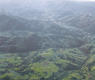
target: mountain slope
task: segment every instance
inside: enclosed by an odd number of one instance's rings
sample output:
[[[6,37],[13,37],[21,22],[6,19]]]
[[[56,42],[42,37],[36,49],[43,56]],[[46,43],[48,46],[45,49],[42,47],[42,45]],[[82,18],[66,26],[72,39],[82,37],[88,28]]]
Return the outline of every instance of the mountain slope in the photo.
[[[1,32],[0,30],[1,36],[0,34],[1,38],[0,36],[1,43],[0,48],[1,51],[10,51],[12,50],[13,52],[20,51],[29,51],[39,49],[56,48],[63,48],[74,47],[78,47],[86,43],[87,41],[88,43],[87,39],[87,35],[84,34],[87,34],[80,29],[67,26],[64,24],[65,25],[61,25],[51,22],[53,21],[47,21],[31,20],[26,20],[18,17],[2,15],[0,17],[1,20],[3,17],[3,21],[2,19],[0,23],[0,28]]]

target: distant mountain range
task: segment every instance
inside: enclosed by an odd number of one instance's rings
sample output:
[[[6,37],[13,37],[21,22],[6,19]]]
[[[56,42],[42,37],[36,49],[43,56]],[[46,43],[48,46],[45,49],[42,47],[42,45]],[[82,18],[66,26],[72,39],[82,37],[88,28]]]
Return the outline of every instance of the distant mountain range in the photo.
[[[92,3],[85,2],[87,3],[81,2],[63,1],[56,3],[58,2],[49,1],[48,2],[43,9],[40,9],[40,7],[37,9],[29,8],[25,7],[25,5],[16,6],[12,5],[8,5],[11,7],[4,8],[3,6],[4,13],[1,8],[0,21],[0,39],[2,44],[0,44],[0,50],[3,51],[9,52],[12,50],[13,52],[20,51],[28,51],[40,49],[53,48],[66,48],[75,47],[79,47],[87,43],[92,36],[91,37],[92,32],[94,36],[95,32],[95,28],[94,30],[95,22],[95,15],[94,17],[95,10],[94,12],[95,7],[94,5],[95,3],[90,2]],[[30,46],[27,45],[31,44],[30,45]],[[23,7],[20,7],[21,6]],[[15,49],[12,49],[13,48]]]
[[[50,21],[31,20],[27,20],[17,17],[5,15],[0,15],[0,44],[1,42],[0,46],[0,50],[3,51],[10,52],[10,51],[14,52],[19,51],[28,51],[40,49],[53,48],[63,48],[74,47],[78,47],[86,43],[87,37],[86,32],[84,32],[80,29],[72,27],[65,25],[65,24],[61,26],[61,25],[54,23]]]

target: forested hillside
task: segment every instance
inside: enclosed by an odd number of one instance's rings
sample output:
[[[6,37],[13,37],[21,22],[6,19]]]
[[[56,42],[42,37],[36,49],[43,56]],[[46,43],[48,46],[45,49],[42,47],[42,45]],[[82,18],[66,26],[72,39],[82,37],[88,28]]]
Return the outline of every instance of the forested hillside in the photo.
[[[27,1],[25,4],[25,2],[21,5],[15,2],[10,5],[9,2],[6,6],[2,5],[1,4],[2,8],[0,8],[0,80],[95,80],[95,14],[95,10],[94,12],[95,7],[95,3],[89,2],[82,2],[68,1],[64,1],[60,0],[59,2],[55,1],[47,1],[47,3],[37,4],[36,3],[31,6],[31,4],[27,5],[24,5],[29,3]]]

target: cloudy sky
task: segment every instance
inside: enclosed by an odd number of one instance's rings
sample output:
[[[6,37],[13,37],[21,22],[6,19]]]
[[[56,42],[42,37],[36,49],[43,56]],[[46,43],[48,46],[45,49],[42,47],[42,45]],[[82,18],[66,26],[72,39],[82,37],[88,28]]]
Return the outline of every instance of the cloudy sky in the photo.
[[[73,0],[76,1],[95,1],[95,0]]]
[[[54,0],[0,0],[0,3],[7,3],[11,2],[15,3],[20,2],[18,3],[23,2],[33,2],[31,1],[35,2],[33,1],[38,2],[43,2],[52,1],[56,1]],[[72,0],[74,1],[95,1],[95,0]],[[62,0],[61,1],[65,1],[63,0]],[[64,0],[66,1],[68,0]],[[60,1],[60,0],[59,0],[59,1]],[[71,0],[70,0],[70,1],[71,1]]]
[[[3,7],[1,6],[5,7],[7,5],[17,5],[15,6],[20,5],[25,5],[23,6],[28,5],[26,6],[31,5],[35,7],[35,4],[37,6],[38,5],[42,5],[40,6],[47,4],[47,1],[49,1],[59,2],[64,1],[83,1],[81,2],[86,1],[95,1],[95,0],[0,0],[0,7]]]

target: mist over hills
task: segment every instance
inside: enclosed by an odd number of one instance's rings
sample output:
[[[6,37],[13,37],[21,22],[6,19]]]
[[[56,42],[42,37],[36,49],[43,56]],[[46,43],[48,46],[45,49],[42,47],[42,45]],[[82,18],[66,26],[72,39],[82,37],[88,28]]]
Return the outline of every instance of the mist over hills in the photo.
[[[62,0],[58,1],[48,0],[44,1],[42,0],[38,1],[38,0],[33,1],[29,0],[25,1],[22,0],[18,1],[14,1],[14,2],[10,0],[11,1],[9,1],[5,3],[3,2],[2,6],[1,4],[0,6],[1,14],[6,14],[12,16],[10,15],[21,17],[25,19],[34,20],[34,19],[37,20],[47,21],[58,22],[62,24],[67,24],[65,25],[73,26],[84,29],[85,30],[89,32],[91,32],[88,30],[94,30],[93,27],[95,25],[94,21],[95,23],[95,15],[94,17],[95,11],[94,12],[95,6],[95,2],[85,2],[69,1]],[[23,1],[23,5],[22,3]]]
[[[7,1],[0,0],[0,80],[95,80],[95,2],[80,1],[66,0],[5,0]]]
[[[50,21],[46,21],[34,20],[26,20],[18,17],[18,18],[16,17],[4,15],[1,15],[0,17],[1,21],[0,19],[0,25],[1,41],[1,43],[4,38],[4,40],[1,46],[0,45],[1,49],[1,50],[5,51],[6,47],[12,46],[12,47],[14,46],[15,48],[19,48],[18,46],[22,47],[20,46],[24,46],[22,45],[26,46],[27,43],[28,44],[27,46],[29,45],[27,40],[29,37],[30,41],[31,41],[35,42],[32,40],[36,39],[35,48],[39,49],[52,48],[61,48],[72,47],[76,47],[76,46],[78,47],[82,45],[82,43],[85,44],[86,42],[87,36],[85,36],[86,32],[84,32],[80,29],[79,29],[65,25],[61,26],[58,24],[54,23]],[[28,50],[35,50],[31,48],[35,47],[33,46],[32,45],[33,43],[31,43],[31,46]],[[23,41],[23,40],[25,41],[26,39],[26,43],[25,45]],[[22,51],[26,49],[26,47],[23,49],[20,50]],[[14,49],[14,53],[15,51],[16,50],[18,51],[18,49]],[[14,44],[12,44],[10,43],[14,42]],[[19,45],[19,41],[21,45]],[[76,37],[76,38],[73,37],[77,36]],[[33,39],[32,37],[33,34]],[[39,45],[40,47],[37,46]],[[10,48],[9,51],[11,50]],[[82,37],[82,41],[81,39]],[[8,44],[9,43],[11,44]],[[62,45],[63,44],[65,45]],[[13,48],[12,49],[13,51]]]
[[[95,15],[95,10],[94,12],[95,6],[94,7],[95,3],[95,2],[68,2],[66,3],[60,3],[55,5],[57,6],[54,6],[52,10],[55,12],[58,17],[55,19],[58,19],[59,22],[62,21],[62,23],[65,23],[70,25],[73,26],[87,30],[89,33],[89,31],[93,32],[95,31],[92,31],[94,27],[95,23],[94,25],[94,19],[95,21],[94,17],[95,19],[94,13]]]
[[[0,5],[1,7],[0,24],[0,33],[5,34],[7,34],[7,36],[13,35],[14,36],[19,37],[18,33],[22,34],[21,35],[20,37],[26,35],[25,37],[29,36],[30,37],[35,34],[41,38],[39,42],[40,46],[40,48],[37,46],[38,49],[51,48],[59,48],[74,47],[78,47],[83,45],[81,44],[85,44],[89,40],[88,36],[93,33],[95,32],[94,29],[95,22],[94,15],[94,5],[95,3],[89,2],[84,2],[66,1],[58,1],[60,2],[54,1],[46,1],[40,4],[41,5],[36,5],[39,3],[35,1],[30,1],[30,4],[29,1],[24,1],[22,5],[21,2],[16,1],[16,2],[9,1],[8,4],[6,1],[6,6],[2,5]],[[28,50],[32,50],[33,45],[32,47]],[[4,49],[4,45],[7,45],[4,43],[3,47]],[[12,46],[16,46],[16,44],[14,45],[10,45]],[[6,39],[5,42],[7,41]],[[23,42],[22,39],[21,41]],[[64,45],[62,45],[63,43]],[[38,45],[38,42],[37,43]],[[65,44],[64,43],[65,41]]]

